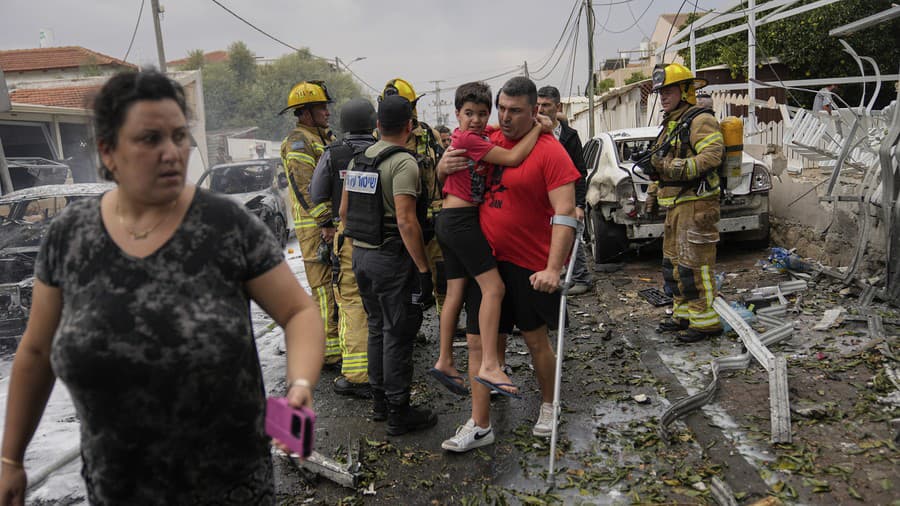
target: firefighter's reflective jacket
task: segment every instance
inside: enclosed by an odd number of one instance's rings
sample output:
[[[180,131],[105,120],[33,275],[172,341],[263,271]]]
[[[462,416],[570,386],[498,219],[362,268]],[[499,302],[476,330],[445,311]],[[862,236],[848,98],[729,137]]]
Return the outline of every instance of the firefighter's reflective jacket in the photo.
[[[333,214],[331,202],[324,202],[314,205],[309,193],[309,186],[318,160],[322,155],[326,145],[332,141],[333,137],[329,131],[319,128],[299,124],[284,140],[281,146],[281,157],[291,189],[292,201],[292,211],[295,227],[300,228],[320,226],[332,226],[332,220]]]
[[[671,207],[678,203],[694,200],[717,198],[720,193],[720,178],[718,172],[724,158],[724,143],[718,122],[714,116],[706,112],[692,114],[697,107],[684,102],[679,108],[667,114],[664,119],[664,128],[657,139],[656,146],[666,143],[665,147],[652,157],[653,167],[659,175],[659,187],[657,197],[659,204],[666,207]],[[685,125],[681,119],[691,117],[689,124]]]

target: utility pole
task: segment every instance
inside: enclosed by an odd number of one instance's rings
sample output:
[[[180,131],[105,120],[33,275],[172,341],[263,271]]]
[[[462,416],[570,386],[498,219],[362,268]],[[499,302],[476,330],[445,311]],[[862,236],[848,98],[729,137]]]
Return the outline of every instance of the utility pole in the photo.
[[[436,126],[444,125],[446,122],[446,118],[442,111],[442,106],[448,104],[441,100],[441,92],[440,83],[444,82],[444,80],[433,80],[429,81],[434,84],[435,88],[433,91],[435,98],[432,102],[435,108],[436,120]]]
[[[11,180],[8,166],[2,144],[2,140],[0,140],[0,194],[5,194],[14,190]]]
[[[595,135],[594,100],[595,91],[594,60],[594,46],[593,42],[594,28],[594,19],[591,0],[584,0],[584,4],[587,20],[588,55],[589,71],[589,76],[587,93],[588,97],[589,113],[589,138],[593,139]]]
[[[165,73],[167,70],[160,23],[159,16],[165,10],[159,6],[159,0],[151,0],[152,10],[151,8],[156,37],[158,58],[159,62],[159,71]]]
[[[745,126],[745,131],[757,131],[757,124],[755,118],[754,104],[755,96],[756,62],[756,16],[755,14],[756,0],[749,0],[748,5],[749,18],[748,23],[748,116]],[[751,124],[748,129],[747,123]]]
[[[523,64],[523,72],[525,77],[529,79],[530,79],[529,71],[528,68],[527,61],[524,61]]]

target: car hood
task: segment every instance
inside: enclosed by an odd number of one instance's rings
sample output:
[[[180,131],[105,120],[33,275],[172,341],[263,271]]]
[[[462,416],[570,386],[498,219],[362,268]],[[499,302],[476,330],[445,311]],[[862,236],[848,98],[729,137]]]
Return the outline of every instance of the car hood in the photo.
[[[240,204],[245,205],[255,199],[261,198],[265,198],[271,196],[270,192],[263,190],[261,191],[247,192],[243,193],[229,194],[225,194],[226,197]]]

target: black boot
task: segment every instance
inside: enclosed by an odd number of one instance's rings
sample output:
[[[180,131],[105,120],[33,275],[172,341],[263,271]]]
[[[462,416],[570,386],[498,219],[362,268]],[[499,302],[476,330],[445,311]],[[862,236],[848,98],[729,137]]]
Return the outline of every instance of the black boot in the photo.
[[[659,322],[658,326],[656,331],[660,333],[665,332],[676,332],[688,329],[689,325],[689,320],[674,318],[672,318],[668,318]]]
[[[388,424],[386,431],[388,435],[395,436],[404,434],[408,432],[420,430],[432,427],[437,424],[437,417],[430,409],[411,406],[407,403],[398,405],[396,404],[389,404]]]
[[[365,399],[368,399],[372,397],[371,389],[368,382],[362,383],[355,383],[350,381],[344,376],[340,376],[335,379],[333,386],[334,391],[339,395],[353,396]]]
[[[378,390],[372,389],[373,407],[372,415],[373,420],[379,422],[387,420],[389,411],[385,394],[383,390]]]

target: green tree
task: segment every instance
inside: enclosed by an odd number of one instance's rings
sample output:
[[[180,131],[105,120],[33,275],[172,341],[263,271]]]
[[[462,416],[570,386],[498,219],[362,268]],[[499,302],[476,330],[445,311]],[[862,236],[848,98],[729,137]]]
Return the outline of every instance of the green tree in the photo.
[[[641,72],[633,72],[630,77],[626,78],[624,82],[626,85],[642,81],[649,78]]]
[[[838,38],[829,36],[829,30],[887,9],[891,7],[891,0],[845,0],[758,27],[756,35],[757,63],[774,57],[788,68],[789,75],[780,78],[807,79],[833,77],[858,76],[860,71],[852,57],[846,53]],[[894,19],[845,37],[845,39],[859,55],[874,58],[882,73],[895,73],[900,59],[900,20]],[[734,77],[746,76],[747,54],[747,32],[745,31],[697,46],[697,68],[725,63]],[[862,85],[855,84],[841,87],[840,93],[848,103],[857,104],[862,91]],[[743,18],[697,32],[697,36],[719,31],[747,21]],[[814,94],[793,92],[801,105],[811,106]],[[882,88],[882,102],[895,97],[895,91]],[[684,48],[679,53],[690,66],[689,49]],[[866,74],[872,74],[871,66],[866,66]],[[811,3],[807,0],[799,5]],[[869,94],[873,88],[869,85]]]
[[[615,81],[609,77],[605,79],[601,80],[596,83],[596,94],[602,94],[610,89],[615,86]]]
[[[190,50],[186,62],[182,65],[180,67],[181,70],[198,70],[203,68],[205,64],[205,52],[201,49]]]
[[[266,65],[254,65],[252,73],[244,71],[244,75],[251,74],[254,78],[241,80],[238,76],[239,72],[231,62],[206,64],[203,69],[205,110],[207,129],[214,130],[254,126],[258,127],[257,137],[270,140],[281,140],[296,124],[296,119],[290,111],[282,115],[277,115],[286,105],[287,95],[293,86],[303,80],[324,80],[334,101],[331,120],[334,127],[338,122],[340,107],[348,100],[361,95],[361,90],[348,73],[336,71],[330,63],[312,56],[307,49],[298,52],[285,55]],[[233,43],[229,51],[229,58],[232,58]]]
[[[255,80],[257,68],[255,55],[242,41],[238,41],[231,44],[228,49],[228,59],[226,64],[229,69],[234,75],[235,79],[240,83],[250,83]]]

